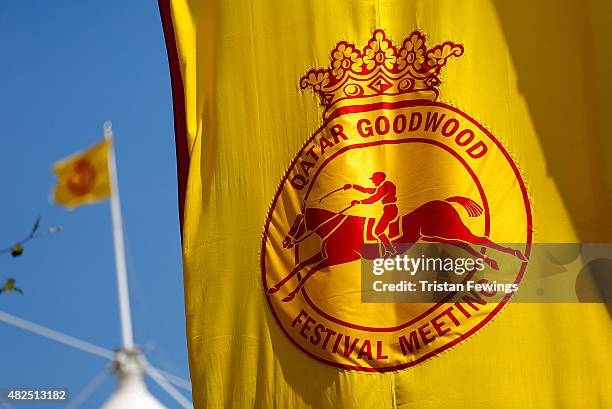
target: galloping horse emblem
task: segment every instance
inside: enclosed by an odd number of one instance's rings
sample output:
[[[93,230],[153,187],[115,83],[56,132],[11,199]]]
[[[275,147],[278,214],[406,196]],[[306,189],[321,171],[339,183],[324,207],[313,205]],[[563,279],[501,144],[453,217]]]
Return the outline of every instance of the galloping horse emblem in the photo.
[[[313,233],[321,238],[321,250],[313,256],[305,260],[297,262],[291,271],[277,283],[268,289],[267,293],[271,294],[276,292],[303,269],[311,266],[292,291],[281,300],[285,302],[291,301],[313,274],[324,268],[359,260],[363,257],[364,233],[368,218],[343,214],[350,206],[339,212],[333,212],[325,209],[314,207],[307,208],[303,207],[301,213],[297,215],[282,244],[285,249],[291,249]],[[429,201],[407,214],[400,216],[400,221],[402,234],[392,240],[393,244],[404,244],[404,248],[420,240],[425,242],[449,244],[463,249],[496,270],[499,268],[496,261],[478,252],[471,245],[479,245],[512,255],[523,261],[526,260],[521,251],[500,245],[483,236],[474,235],[461,219],[459,213],[451,203],[458,203],[472,217],[480,217],[483,212],[483,208],[470,198],[455,195],[446,199]]]

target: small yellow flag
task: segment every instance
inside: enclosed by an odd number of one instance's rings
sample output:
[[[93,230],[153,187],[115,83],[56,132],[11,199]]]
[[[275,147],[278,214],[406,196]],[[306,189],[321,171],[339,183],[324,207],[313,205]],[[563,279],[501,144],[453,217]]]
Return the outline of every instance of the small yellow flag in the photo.
[[[96,202],[109,198],[111,193],[108,165],[110,143],[107,139],[88,149],[71,156],[54,164],[53,171],[59,177],[54,190],[54,202],[65,207],[72,208],[85,204]]]

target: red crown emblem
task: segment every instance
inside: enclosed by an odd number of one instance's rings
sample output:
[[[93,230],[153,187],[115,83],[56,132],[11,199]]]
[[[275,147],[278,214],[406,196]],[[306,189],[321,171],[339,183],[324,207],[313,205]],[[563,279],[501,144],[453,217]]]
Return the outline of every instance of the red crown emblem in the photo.
[[[460,57],[465,50],[462,45],[447,41],[429,49],[425,45],[425,35],[419,31],[415,31],[405,38],[399,48],[390,41],[383,30],[374,30],[371,38],[363,49],[358,49],[355,45],[343,41],[339,42],[331,53],[331,67],[311,69],[300,79],[300,86],[303,90],[310,86],[320,97],[326,116],[341,106],[357,104],[359,99],[377,97],[384,101],[388,95],[394,101],[409,99],[424,99],[435,100],[438,95],[437,87],[440,83],[438,74],[451,56]]]

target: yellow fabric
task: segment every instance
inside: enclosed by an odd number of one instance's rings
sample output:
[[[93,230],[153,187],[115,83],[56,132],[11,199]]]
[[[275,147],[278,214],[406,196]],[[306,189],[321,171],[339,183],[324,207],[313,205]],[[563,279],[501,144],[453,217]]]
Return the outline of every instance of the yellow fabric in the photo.
[[[54,191],[54,203],[70,208],[90,203],[108,199],[111,193],[108,165],[108,157],[111,142],[107,140],[103,141],[84,151],[71,156],[54,164],[53,171],[58,178]]]
[[[485,329],[456,347],[416,367],[385,374],[351,372],[327,366],[313,360],[290,343],[271,316],[262,288],[259,258],[263,222],[281,176],[306,139],[322,124],[318,97],[298,89],[298,78],[313,67],[329,67],[329,52],[341,39],[363,46],[376,28],[382,28],[397,42],[418,27],[433,45],[449,39],[464,45],[466,54],[443,69],[440,100],[461,108],[494,132],[519,164],[531,197],[536,242],[604,242],[612,240],[611,206],[612,174],[612,132],[607,120],[612,107],[611,46],[607,36],[612,19],[610,2],[595,0],[582,2],[437,0],[247,1],[173,0],[172,12],[184,86],[190,163],[185,206],[183,234],[187,332],[195,408],[539,408],[611,408],[609,369],[612,365],[610,317],[604,304],[509,304]]]

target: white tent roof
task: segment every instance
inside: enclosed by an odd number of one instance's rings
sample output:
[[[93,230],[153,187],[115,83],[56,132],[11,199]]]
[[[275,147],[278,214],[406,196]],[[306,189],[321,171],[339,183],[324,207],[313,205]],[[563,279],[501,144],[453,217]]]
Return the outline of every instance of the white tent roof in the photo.
[[[148,391],[144,381],[144,367],[140,353],[136,350],[119,350],[116,355],[115,366],[118,382],[118,388],[103,405],[100,409],[167,409]]]

